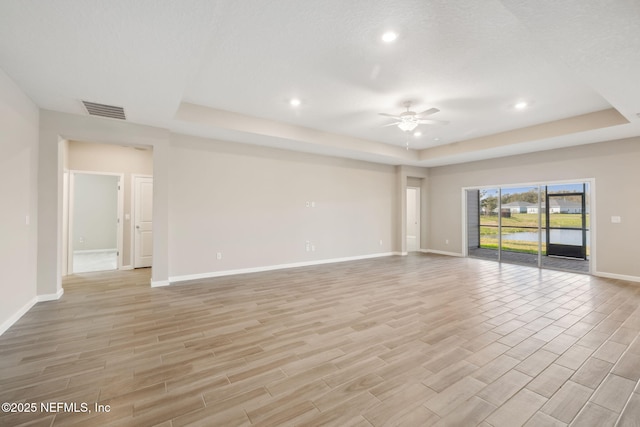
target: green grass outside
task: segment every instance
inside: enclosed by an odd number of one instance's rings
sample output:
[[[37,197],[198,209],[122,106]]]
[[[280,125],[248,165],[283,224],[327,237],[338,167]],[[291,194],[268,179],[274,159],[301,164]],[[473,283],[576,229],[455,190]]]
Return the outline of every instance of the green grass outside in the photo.
[[[536,242],[523,241],[509,240],[502,240],[502,249],[506,251],[510,251],[515,252],[537,254],[538,252],[538,243]],[[481,248],[492,249],[498,250],[498,238],[490,238],[481,236],[480,245]],[[546,250],[545,245],[542,245],[542,254],[546,256]]]
[[[538,214],[511,214],[511,217],[502,217],[502,226],[519,227],[538,227]],[[582,220],[582,214],[550,214],[550,227],[566,227],[581,228]],[[492,225],[497,227],[498,223],[498,215],[480,215],[480,225]],[[587,228],[589,228],[590,216],[588,213],[586,217]],[[546,219],[544,213],[541,218],[542,220],[542,225],[544,228]]]
[[[503,234],[522,232],[536,232],[537,230],[521,227],[538,227],[538,214],[511,214],[511,217],[502,217],[502,230]],[[498,216],[480,215],[480,247],[490,249],[498,249],[498,240],[497,236]],[[582,222],[582,214],[550,214],[550,223],[551,227],[562,227],[581,228]],[[502,249],[507,251],[537,254],[538,250],[538,242],[521,241],[505,239],[502,243]],[[543,213],[542,218],[543,233],[545,225],[545,216]],[[545,245],[543,243],[542,248],[542,254],[546,255]],[[589,214],[586,215],[587,229],[589,226]]]

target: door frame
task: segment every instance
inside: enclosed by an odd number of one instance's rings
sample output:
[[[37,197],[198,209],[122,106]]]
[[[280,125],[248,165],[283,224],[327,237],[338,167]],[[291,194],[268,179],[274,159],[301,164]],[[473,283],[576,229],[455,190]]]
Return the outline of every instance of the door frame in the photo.
[[[587,242],[586,215],[586,206],[585,202],[586,194],[586,190],[584,184],[582,193],[560,193],[550,194],[546,191],[545,199],[546,212],[545,210],[546,226],[546,247],[547,256],[564,256],[572,258],[587,260],[586,246]],[[551,212],[550,199],[556,197],[564,197],[566,196],[577,196],[581,198],[581,228],[567,228],[571,230],[580,230],[582,242],[580,246],[574,245],[551,243],[551,230],[556,229],[568,229],[564,227],[551,227]]]
[[[124,197],[123,193],[124,177],[123,173],[74,170],[68,170],[68,186],[67,210],[68,212],[68,231],[66,237],[67,255],[66,274],[74,274],[73,267],[73,239],[74,209],[73,209],[75,197],[75,178],[76,174],[100,175],[115,176],[119,177],[117,196],[117,244],[117,270],[122,269],[123,259],[123,251],[124,229],[123,225],[124,209]]]
[[[597,216],[596,201],[596,178],[575,178],[577,179],[557,180],[550,180],[520,183],[509,183],[485,185],[469,186],[461,188],[461,199],[462,239],[462,248],[461,253],[463,257],[469,257],[467,227],[468,221],[466,193],[467,190],[498,189],[498,188],[536,186],[587,183],[589,184],[589,191],[585,193],[585,197],[589,197],[589,206],[590,224],[588,232],[589,236],[590,253],[589,258],[589,270],[588,274],[592,275],[597,271],[596,256],[597,252],[596,247],[597,242],[596,233]]]
[[[136,248],[135,244],[136,236],[135,232],[136,206],[136,180],[139,178],[149,178],[153,180],[153,175],[143,174],[131,174],[131,196],[130,205],[131,209],[130,232],[130,263],[132,268],[135,269],[136,267],[135,262],[136,254],[135,252]],[[152,195],[153,198],[153,192]]]

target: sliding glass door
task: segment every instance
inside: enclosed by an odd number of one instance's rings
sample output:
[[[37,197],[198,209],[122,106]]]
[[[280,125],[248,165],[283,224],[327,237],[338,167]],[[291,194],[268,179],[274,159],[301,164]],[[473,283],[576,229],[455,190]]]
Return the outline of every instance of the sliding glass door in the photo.
[[[468,256],[542,267],[585,272],[589,272],[589,187],[588,183],[570,184],[510,186],[466,190],[467,214],[467,241]]]

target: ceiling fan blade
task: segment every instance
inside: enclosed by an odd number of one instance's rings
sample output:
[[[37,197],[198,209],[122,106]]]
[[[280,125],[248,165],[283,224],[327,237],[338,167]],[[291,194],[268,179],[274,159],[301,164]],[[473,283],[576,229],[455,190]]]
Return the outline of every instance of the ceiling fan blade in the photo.
[[[379,115],[388,117],[392,117],[398,119],[400,119],[400,116],[384,113],[378,113]]]
[[[421,119],[417,121],[419,122],[417,123],[424,124],[438,124],[445,125],[450,123],[447,121],[436,120],[428,119]]]
[[[429,109],[424,111],[420,113],[416,114],[416,116],[421,117],[423,117],[434,114],[440,111],[438,108],[431,108]]]
[[[390,123],[382,126],[382,127],[395,126],[399,124],[400,123],[402,122],[393,122],[395,123]]]

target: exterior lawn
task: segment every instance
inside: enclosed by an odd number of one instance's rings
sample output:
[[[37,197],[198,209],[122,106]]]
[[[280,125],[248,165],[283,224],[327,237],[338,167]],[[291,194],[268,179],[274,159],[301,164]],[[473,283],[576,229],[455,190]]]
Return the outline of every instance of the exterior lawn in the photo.
[[[538,224],[538,214],[511,214],[511,217],[502,217],[502,227],[533,227],[537,228]],[[550,214],[551,227],[564,227],[581,228],[582,214]],[[494,226],[498,226],[498,215],[480,215],[480,225]],[[541,217],[543,229],[544,228],[546,219],[543,213]],[[586,216],[586,225],[589,229],[589,213]]]
[[[508,234],[523,232],[537,232],[538,224],[538,214],[511,214],[511,217],[502,217],[502,231],[503,237],[502,244],[502,249],[508,251],[537,254],[538,250],[538,243],[529,241],[517,240],[503,236]],[[498,221],[499,217],[496,215],[480,215],[480,247],[490,249],[498,249]],[[582,225],[582,214],[561,214],[550,214],[550,227],[563,227],[580,229]],[[541,215],[542,223],[542,232],[545,233],[545,214]],[[587,213],[586,218],[586,227],[589,228],[589,216]],[[544,244],[542,246],[542,254],[546,256],[546,248]]]

